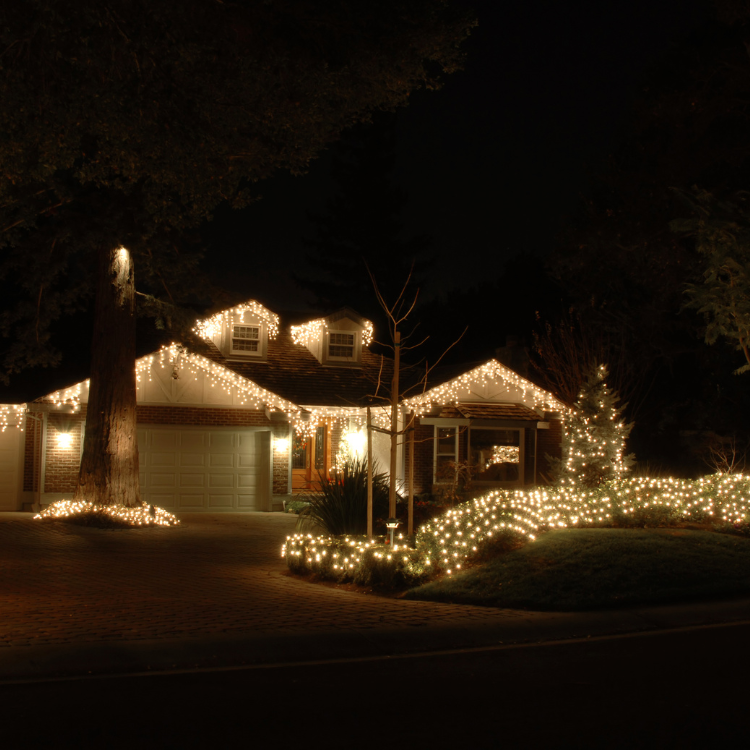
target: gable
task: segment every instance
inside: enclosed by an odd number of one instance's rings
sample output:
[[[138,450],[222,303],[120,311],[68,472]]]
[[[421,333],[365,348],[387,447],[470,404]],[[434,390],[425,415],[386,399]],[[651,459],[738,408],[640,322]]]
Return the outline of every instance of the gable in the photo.
[[[418,414],[423,414],[438,406],[452,405],[507,404],[518,404],[538,413],[545,411],[563,411],[568,408],[552,394],[529,381],[496,360],[492,360],[450,379],[427,388],[424,393],[405,400],[404,404],[408,410],[413,410]]]

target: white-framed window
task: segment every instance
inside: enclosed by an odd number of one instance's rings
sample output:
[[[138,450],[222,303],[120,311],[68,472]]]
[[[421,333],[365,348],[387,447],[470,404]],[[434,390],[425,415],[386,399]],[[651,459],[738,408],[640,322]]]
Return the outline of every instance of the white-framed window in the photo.
[[[261,337],[261,327],[257,325],[236,324],[232,326],[231,334],[230,351],[233,354],[239,354],[249,356],[259,356],[262,354]]]
[[[434,426],[434,447],[433,482],[438,483],[448,481],[447,477],[449,473],[447,469],[449,464],[456,463],[458,459],[458,429],[455,427],[448,427]]]
[[[356,336],[355,332],[343,331],[329,331],[328,336],[328,360],[345,360],[352,361],[356,359]]]

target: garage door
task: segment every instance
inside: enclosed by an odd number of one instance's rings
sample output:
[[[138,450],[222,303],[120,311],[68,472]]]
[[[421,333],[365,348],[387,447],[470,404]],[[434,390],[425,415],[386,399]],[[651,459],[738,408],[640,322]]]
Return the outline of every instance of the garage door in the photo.
[[[270,432],[245,430],[211,430],[184,428],[143,428],[138,429],[142,500],[173,511],[270,511]]]

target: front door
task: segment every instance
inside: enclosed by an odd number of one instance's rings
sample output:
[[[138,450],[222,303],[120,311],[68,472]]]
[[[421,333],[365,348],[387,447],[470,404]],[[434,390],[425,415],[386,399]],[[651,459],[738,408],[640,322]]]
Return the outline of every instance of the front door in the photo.
[[[329,450],[328,429],[327,425],[318,425],[313,435],[308,437],[295,433],[293,438],[292,457],[292,493],[297,494],[318,490],[318,477],[323,476],[328,477],[328,469],[330,462]]]

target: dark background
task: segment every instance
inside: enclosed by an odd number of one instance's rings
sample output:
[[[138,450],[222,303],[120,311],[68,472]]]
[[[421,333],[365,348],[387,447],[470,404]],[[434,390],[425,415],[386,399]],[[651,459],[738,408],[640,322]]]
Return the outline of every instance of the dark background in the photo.
[[[589,188],[588,173],[596,170],[628,128],[634,97],[643,73],[708,17],[709,3],[699,0],[617,0],[594,7],[584,0],[516,4],[478,0],[467,4],[475,9],[479,22],[468,41],[465,70],[448,77],[441,92],[418,91],[410,105],[396,114],[397,159],[392,182],[404,190],[408,201],[402,215],[406,235],[430,234],[437,261],[422,292],[428,297],[500,276],[507,261],[517,255],[542,259],[553,247],[565,220],[576,213]],[[308,297],[289,277],[305,268],[303,240],[315,234],[307,215],[322,212],[337,190],[330,174],[330,151],[311,164],[308,175],[297,177],[281,174],[257,187],[262,199],[243,211],[220,210],[212,227],[204,234],[212,272],[226,287],[280,309],[303,308]]]

